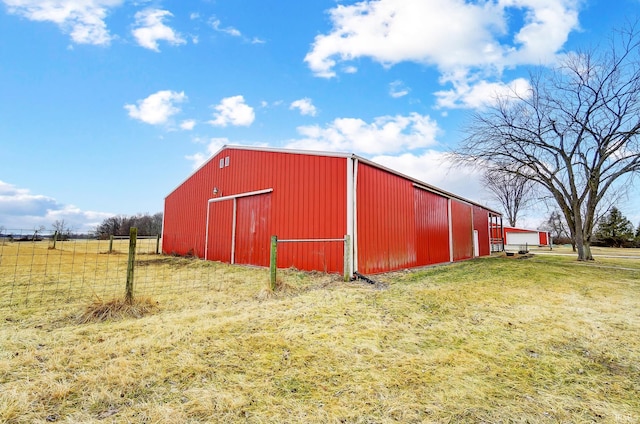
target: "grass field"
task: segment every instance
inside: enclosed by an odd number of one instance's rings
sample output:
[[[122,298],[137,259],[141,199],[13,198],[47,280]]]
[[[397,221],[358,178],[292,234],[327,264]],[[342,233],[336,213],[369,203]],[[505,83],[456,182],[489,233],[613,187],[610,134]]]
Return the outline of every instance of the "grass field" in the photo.
[[[0,308],[8,306],[22,307],[26,305],[56,305],[62,303],[90,302],[99,299],[108,299],[124,293],[127,275],[129,240],[80,240],[58,241],[54,248],[52,240],[33,242],[11,242],[0,239]],[[213,263],[156,254],[157,240],[153,239],[137,239],[135,262],[135,291],[141,295],[153,296],[157,294],[178,293],[198,287],[207,290],[214,284],[218,285],[224,278],[225,273],[217,272],[220,267]]]
[[[225,277],[206,291],[159,294],[146,302],[158,306],[142,317],[81,324],[79,318],[89,305],[74,304],[0,310],[0,423],[61,422],[197,423],[202,422],[294,423],[640,423],[640,259],[603,257],[592,263],[578,263],[574,257],[538,254],[526,259],[495,257],[413,271],[376,276],[380,284],[342,283],[338,277],[287,270],[279,273],[282,288],[274,294],[265,290],[269,271],[257,268],[224,266],[218,272]]]

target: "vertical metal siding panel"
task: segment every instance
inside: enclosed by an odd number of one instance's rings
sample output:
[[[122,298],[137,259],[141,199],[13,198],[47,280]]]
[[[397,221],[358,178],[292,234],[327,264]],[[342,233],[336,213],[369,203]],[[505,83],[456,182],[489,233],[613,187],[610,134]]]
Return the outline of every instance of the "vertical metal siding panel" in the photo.
[[[204,254],[204,242],[206,223],[206,205],[209,197],[207,192],[203,191],[201,180],[203,174],[209,172],[210,164],[204,166],[199,172],[193,175],[165,199],[165,228],[162,237],[167,241],[162,243],[166,253],[172,253],[184,255],[191,253],[201,258]]]
[[[417,263],[417,254],[416,250],[413,188],[411,182],[403,178],[380,169],[361,163],[359,167],[357,195],[358,209],[358,263],[359,271],[363,273],[378,273],[413,266]]]
[[[416,188],[414,192],[415,225],[417,261],[417,265],[421,266],[429,263],[428,256],[429,241],[428,234],[427,203],[425,197],[426,192]]]
[[[437,263],[448,262],[450,258],[449,235],[449,222],[448,199],[443,197],[437,196],[434,200],[434,207],[432,211],[433,218],[432,219],[434,224],[432,225],[431,238],[433,247],[430,251],[430,259],[432,263]]]
[[[335,166],[340,163],[344,164],[344,159],[302,154],[280,154],[286,164],[285,169],[273,178],[278,181],[273,194],[272,215],[277,223],[274,227],[274,231],[281,239],[342,238],[346,222],[346,213],[343,209],[339,215],[333,215],[339,205],[336,200],[346,196],[346,170],[344,166]],[[311,242],[309,243],[284,243],[279,246],[278,266],[312,270],[326,270],[330,272],[342,272],[342,253],[336,258],[336,252],[340,250],[339,243]],[[334,186],[334,181],[343,181],[340,185]]]
[[[271,193],[261,195],[239,198],[237,208],[236,233],[236,263],[264,266],[269,266],[269,256],[270,234],[269,222],[271,206]]]
[[[231,251],[233,227],[233,200],[225,200],[227,201],[215,202],[210,205],[209,229],[207,255],[207,260],[230,262],[231,258]]]
[[[489,212],[485,209],[478,206],[473,206],[473,220],[474,230],[478,231],[479,256],[486,256],[490,255],[489,226]]]
[[[449,262],[449,242],[447,198],[421,189],[415,189],[416,203],[415,209],[416,219],[416,240],[420,254],[417,265],[427,265],[446,262]]]
[[[358,255],[359,271],[363,273],[373,273],[385,269],[388,261],[386,260],[385,249],[381,242],[381,238],[387,235],[382,234],[383,229],[380,224],[380,220],[383,214],[383,206],[387,201],[386,197],[388,193],[384,188],[379,186],[378,176],[371,167],[363,163],[359,164],[358,189],[358,225],[359,247]]]
[[[455,200],[452,200],[452,225],[453,241],[454,261],[472,258],[473,256],[473,227],[471,221],[471,206]]]

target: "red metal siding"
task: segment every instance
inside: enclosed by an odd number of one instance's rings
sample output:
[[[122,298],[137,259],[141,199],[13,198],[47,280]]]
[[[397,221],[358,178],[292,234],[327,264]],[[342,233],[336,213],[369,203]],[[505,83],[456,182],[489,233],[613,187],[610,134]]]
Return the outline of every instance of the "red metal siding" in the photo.
[[[545,246],[550,244],[548,238],[548,233],[543,231],[541,232],[539,232],[539,241],[540,245],[544,245]]]
[[[453,247],[453,261],[468,259],[473,257],[473,237],[472,214],[471,205],[460,202],[456,200],[451,200],[452,235]]]
[[[272,188],[270,214],[267,222],[261,221],[255,237],[263,237],[263,232],[268,231],[282,239],[313,238],[342,238],[346,232],[346,158],[230,148],[221,151],[165,198],[165,223],[163,235],[163,252],[185,254],[190,250],[200,257],[204,256],[207,206],[208,199],[213,198],[213,188],[218,187],[217,197],[228,196]],[[343,246],[338,243],[326,244],[318,254],[318,248],[308,254],[309,247],[301,242],[280,246],[278,266],[292,266],[304,270],[323,269],[332,272],[341,272],[343,267]],[[241,245],[245,240],[237,239],[236,244],[236,258],[247,260],[257,254],[240,251],[252,243]],[[244,231],[242,226],[251,221],[246,221],[236,228],[237,235]],[[219,242],[224,245],[229,234],[224,233]],[[237,198],[240,205],[244,198]],[[219,167],[221,158],[223,167]]]
[[[270,261],[270,227],[271,193],[241,198],[237,199],[237,210],[235,242],[235,263],[268,266]]]
[[[207,250],[207,259],[230,261],[233,247],[235,262],[262,265],[268,265],[269,236],[276,235],[281,239],[341,239],[347,231],[347,158],[291,152],[227,148],[220,152],[166,197],[163,242],[164,253],[192,254],[202,258]],[[488,212],[484,209],[451,199],[451,216],[449,216],[449,198],[416,188],[413,181],[389,171],[361,161],[357,171],[356,192],[357,214],[356,219],[358,272],[376,273],[449,261],[449,222],[452,222],[453,260],[467,259],[473,256],[473,229],[478,230],[480,255],[488,254]],[[278,266],[333,272],[343,272],[343,244],[339,242],[297,242],[279,244]],[[266,189],[272,192],[242,197],[235,196]],[[235,240],[233,236],[234,201],[236,205]],[[205,240],[207,225],[207,210],[209,210],[209,238]],[[213,197],[229,199],[208,203]],[[219,192],[213,195],[214,186]]]
[[[450,261],[449,242],[448,207],[448,199],[442,196],[421,189],[415,188],[415,210],[417,257],[417,265],[420,266],[446,262]]]
[[[478,206],[473,206],[473,222],[474,230],[478,231],[479,256],[486,256],[490,255],[489,228],[489,212],[485,209]]]
[[[416,266],[417,262],[414,210],[414,188],[410,181],[375,167],[360,163],[358,167],[357,188],[357,207],[358,271],[365,274],[370,273],[376,273]]]
[[[164,253],[182,255],[195,255],[203,258],[204,252],[206,209],[206,201],[193,201],[199,197],[196,189],[198,176],[194,175],[180,190],[176,190],[173,194],[165,199],[164,221],[162,242]]]
[[[209,205],[209,230],[206,253],[206,259],[224,262],[231,262],[232,246],[233,222],[233,199],[218,202],[214,202]]]

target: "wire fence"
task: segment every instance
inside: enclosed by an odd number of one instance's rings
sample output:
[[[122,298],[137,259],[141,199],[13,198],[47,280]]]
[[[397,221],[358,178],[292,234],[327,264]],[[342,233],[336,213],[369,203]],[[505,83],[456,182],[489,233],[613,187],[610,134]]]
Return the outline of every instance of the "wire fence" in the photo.
[[[129,238],[121,238],[110,240],[82,239],[56,239],[53,234],[14,231],[9,234],[5,231],[5,235],[0,235],[0,307],[11,307],[43,304],[50,305],[61,303],[88,302],[124,297],[129,253]],[[227,264],[191,258],[169,256],[158,253],[158,237],[146,238],[139,237],[135,247],[135,283],[134,292],[136,296],[153,296],[197,290],[209,290],[233,279],[232,272]],[[268,270],[264,270],[265,281],[268,277]]]

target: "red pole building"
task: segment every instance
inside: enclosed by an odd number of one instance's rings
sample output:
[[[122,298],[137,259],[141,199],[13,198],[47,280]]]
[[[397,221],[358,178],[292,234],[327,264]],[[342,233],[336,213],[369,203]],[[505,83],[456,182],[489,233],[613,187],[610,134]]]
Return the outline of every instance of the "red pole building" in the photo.
[[[340,242],[347,234],[351,239],[351,272],[370,274],[490,255],[497,238],[491,223],[501,215],[485,207],[389,169],[356,155],[253,147],[225,146],[168,195],[165,200],[163,239],[163,252],[231,263],[269,266],[270,237],[276,234],[279,240],[290,240],[278,247],[277,266],[340,273],[344,271],[344,247]]]

